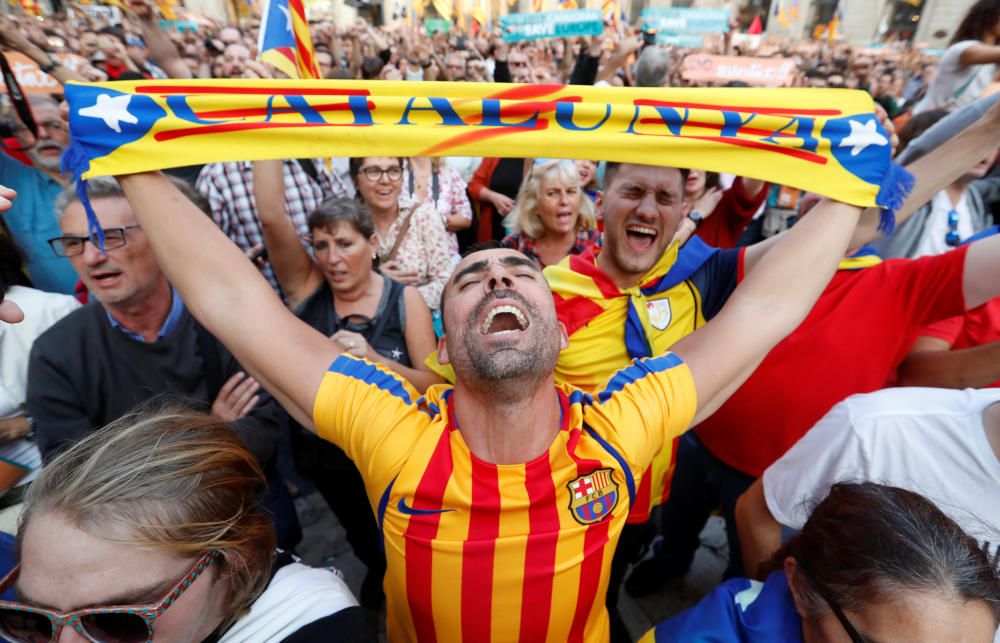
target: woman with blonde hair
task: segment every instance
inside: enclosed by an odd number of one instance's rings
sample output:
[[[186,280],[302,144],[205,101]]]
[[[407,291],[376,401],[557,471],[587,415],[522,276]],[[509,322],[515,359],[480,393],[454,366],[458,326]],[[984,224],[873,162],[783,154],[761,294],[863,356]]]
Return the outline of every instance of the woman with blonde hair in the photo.
[[[549,160],[534,165],[521,186],[515,206],[503,223],[513,232],[502,240],[502,246],[521,251],[541,267],[556,264],[568,255],[582,253],[594,245],[599,237],[594,206],[581,187],[579,170],[573,161]]]
[[[18,535],[19,564],[0,582],[0,594],[16,585],[18,601],[0,601],[0,638],[12,642],[55,641],[66,631],[75,641],[134,643],[158,640],[175,642],[296,642],[310,640],[371,640],[362,611],[341,579],[333,571],[309,568],[276,549],[272,522],[256,500],[265,480],[254,458],[222,420],[176,407],[126,416],[74,445],[48,465],[27,492]]]

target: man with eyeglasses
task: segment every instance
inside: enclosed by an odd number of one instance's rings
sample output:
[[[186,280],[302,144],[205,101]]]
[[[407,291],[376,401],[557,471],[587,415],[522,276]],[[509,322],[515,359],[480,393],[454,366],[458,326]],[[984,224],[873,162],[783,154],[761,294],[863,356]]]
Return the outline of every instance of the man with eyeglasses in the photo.
[[[19,196],[12,208],[3,215],[3,220],[15,240],[27,255],[27,269],[35,287],[41,290],[72,294],[77,280],[76,274],[68,261],[51,253],[47,244],[47,239],[58,234],[59,229],[53,209],[54,200],[67,184],[59,169],[60,156],[70,140],[65,124],[60,118],[57,104],[50,96],[30,95],[28,99],[38,127],[37,137],[33,137],[28,128],[18,121],[14,128],[15,137],[24,148],[33,166],[28,166],[5,154],[0,154],[0,183],[15,190]]]
[[[26,407],[34,425],[44,461],[49,461],[66,447],[157,396],[166,395],[205,410],[229,423],[264,467],[271,462],[282,427],[278,408],[213,336],[195,322],[157,264],[144,233],[116,181],[105,177],[90,180],[88,192],[104,232],[103,251],[98,237],[89,233],[86,215],[74,189],[65,191],[57,202],[61,234],[50,239],[51,253],[68,258],[94,299],[53,326],[35,341],[29,361]]]
[[[466,81],[466,60],[461,54],[454,52],[447,55],[444,60],[445,69],[444,70],[444,79],[450,81]]]

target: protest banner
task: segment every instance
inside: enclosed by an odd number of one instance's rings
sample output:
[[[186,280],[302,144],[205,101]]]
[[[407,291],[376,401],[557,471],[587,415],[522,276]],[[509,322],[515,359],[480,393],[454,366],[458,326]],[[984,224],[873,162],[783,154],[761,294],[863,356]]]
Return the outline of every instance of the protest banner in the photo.
[[[53,77],[43,72],[35,62],[23,54],[16,52],[4,52],[9,64],[23,91],[27,93],[40,94],[62,93],[63,89],[61,84]],[[83,57],[75,54],[61,54],[53,54],[66,68],[75,71],[88,62]]]
[[[113,26],[120,25],[123,19],[123,11],[117,6],[110,6],[91,4],[82,4],[78,6],[92,18],[100,21],[102,20]]]
[[[659,44],[677,47],[700,48],[704,47],[704,40],[702,36],[694,34],[678,34],[657,32],[655,41]]]
[[[445,33],[450,33],[451,27],[451,21],[449,20],[438,18],[429,18],[424,20],[425,30],[428,35],[432,35],[436,32]]]
[[[520,13],[508,14],[500,18],[503,41],[510,42],[546,38],[562,38],[596,36],[603,33],[604,23],[600,11],[595,9],[582,9],[580,10],[565,10],[535,13]]]
[[[645,29],[652,29],[659,33],[681,34],[728,33],[730,23],[729,9],[653,7],[647,7],[640,13]]]
[[[752,85],[787,86],[793,82],[796,66],[794,60],[779,57],[761,58],[692,54],[685,57],[681,72],[683,78],[693,81],[716,82],[723,83],[733,81],[741,81]]]

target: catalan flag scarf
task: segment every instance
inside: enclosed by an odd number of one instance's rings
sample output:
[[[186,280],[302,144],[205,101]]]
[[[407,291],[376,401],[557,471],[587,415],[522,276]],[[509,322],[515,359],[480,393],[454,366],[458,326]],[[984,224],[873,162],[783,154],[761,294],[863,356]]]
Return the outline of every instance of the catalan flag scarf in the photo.
[[[298,80],[169,80],[66,85],[72,143],[63,158],[63,169],[79,179],[100,175],[117,175],[202,163],[242,160],[378,155],[591,158],[732,173],[814,192],[851,204],[883,207],[883,229],[892,232],[892,211],[902,203],[913,179],[891,162],[890,141],[873,112],[873,100],[867,92],[849,90],[722,88],[702,89],[632,88],[437,82]],[[84,192],[82,200],[99,232]]]
[[[648,298],[665,292],[687,280],[718,250],[708,246],[697,237],[693,237],[679,250],[676,244],[669,247],[659,260],[636,285],[621,291],[597,265],[595,248],[578,255],[574,255],[557,265],[545,269],[545,276],[553,292],[557,294],[556,307],[557,315],[571,337],[578,330],[586,326],[597,316],[618,312],[624,317],[623,324],[612,324],[609,328],[624,329],[624,343],[630,359],[650,357],[654,354],[649,338],[654,336],[649,315]],[[607,338],[616,345],[620,345],[621,336]]]

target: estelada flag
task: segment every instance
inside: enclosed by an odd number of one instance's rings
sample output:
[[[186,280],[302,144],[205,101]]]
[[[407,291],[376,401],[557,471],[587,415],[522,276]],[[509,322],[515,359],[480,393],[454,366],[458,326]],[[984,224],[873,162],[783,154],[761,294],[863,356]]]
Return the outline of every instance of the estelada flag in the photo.
[[[302,0],[265,0],[258,41],[258,60],[268,63],[279,69],[291,78],[312,79],[320,78],[308,24],[306,19]]]

